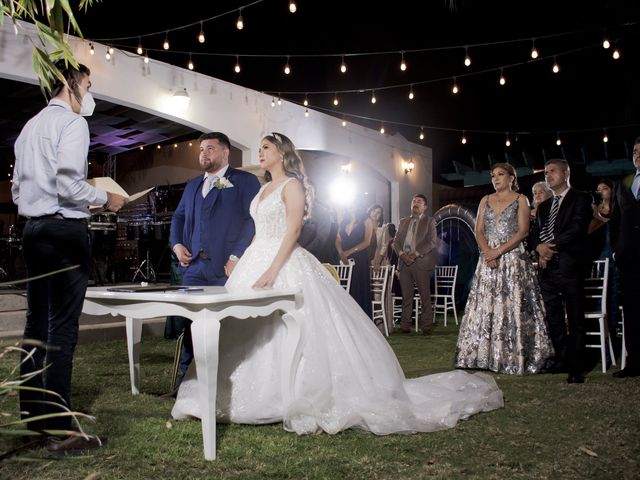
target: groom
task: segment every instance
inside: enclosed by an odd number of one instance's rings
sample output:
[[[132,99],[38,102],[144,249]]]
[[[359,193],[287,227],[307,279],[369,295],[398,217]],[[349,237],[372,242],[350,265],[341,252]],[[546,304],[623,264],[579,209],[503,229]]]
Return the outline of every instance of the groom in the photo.
[[[228,163],[231,145],[228,137],[220,132],[205,133],[199,138],[200,144],[199,162],[204,174],[190,180],[186,185],[181,199],[172,219],[170,237],[170,243],[179,263],[178,269],[182,276],[182,284],[189,286],[223,286],[239,259],[251,242],[255,232],[254,223],[249,213],[249,205],[261,186],[255,175],[229,167]],[[193,350],[190,323],[188,321],[184,332],[180,382],[193,358]],[[166,396],[175,397],[177,390]]]
[[[539,281],[546,310],[546,319],[556,356],[552,371],[557,372],[568,370],[567,383],[584,383],[583,369],[585,344],[584,323],[585,319],[584,300],[584,279],[589,259],[586,248],[588,226],[592,217],[591,198],[588,194],[569,187],[570,168],[565,159],[551,159],[546,162],[544,170],[546,183],[553,192],[553,197],[540,204],[537,210],[534,229],[536,233],[531,236],[532,247],[538,253],[540,268]]]

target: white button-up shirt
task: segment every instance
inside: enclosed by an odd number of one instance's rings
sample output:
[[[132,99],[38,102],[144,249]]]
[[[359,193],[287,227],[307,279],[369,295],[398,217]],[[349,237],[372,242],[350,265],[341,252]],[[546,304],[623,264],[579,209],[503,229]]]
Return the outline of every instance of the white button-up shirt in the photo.
[[[87,156],[90,138],[87,121],[81,116],[73,112],[71,108],[66,102],[53,98],[47,106],[27,122],[16,141],[14,148],[16,158],[13,175],[12,196],[20,214],[27,217],[36,217],[55,214],[60,214],[67,218],[85,218],[89,216],[89,205],[104,205],[107,201],[107,193],[86,183],[88,168]]]

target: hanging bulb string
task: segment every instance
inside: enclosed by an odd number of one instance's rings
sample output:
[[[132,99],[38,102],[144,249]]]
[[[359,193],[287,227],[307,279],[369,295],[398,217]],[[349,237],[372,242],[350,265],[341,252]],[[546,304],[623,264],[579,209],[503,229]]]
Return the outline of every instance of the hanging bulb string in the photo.
[[[184,25],[151,33],[132,35],[134,36],[128,36],[112,38],[106,38],[92,39],[93,41],[104,42],[128,40],[155,36],[169,32],[174,32],[190,28],[197,25],[219,19],[228,15],[234,14],[240,10],[248,8],[264,2],[266,0],[256,0],[250,3],[219,14]]]
[[[378,124],[393,125],[416,128],[426,130],[432,130],[459,133],[490,134],[497,134],[504,136],[505,130],[472,129],[468,128],[463,129],[431,125],[423,123],[417,124],[384,119],[377,117],[372,117],[344,112],[339,113],[344,117],[366,121]],[[611,130],[640,127],[640,123],[629,123],[603,127],[594,127],[578,129],[570,129],[560,130],[556,129],[550,130],[525,130],[521,131],[509,130],[509,136],[515,136],[538,135],[552,135],[563,134],[584,133],[596,131],[600,132],[604,130],[610,131]],[[333,109],[315,105],[313,110],[327,113],[334,117],[337,112]],[[286,100],[289,102],[297,105],[302,106],[302,103],[294,100]]]
[[[374,51],[367,52],[303,54],[290,54],[290,58],[351,57],[408,54],[433,52],[466,48],[472,48],[530,42],[535,38],[536,41],[593,32],[602,33],[603,27],[596,27],[587,29],[558,32],[545,35],[523,37],[521,38],[471,44],[467,43],[461,44],[411,49]],[[98,42],[111,42],[143,38],[160,35],[185,29],[229,15],[263,2],[265,0],[257,0],[248,4],[211,17],[180,26],[155,32],[115,38],[92,38],[87,40]],[[270,54],[248,54],[240,56],[259,58],[283,57],[288,54],[276,53]],[[635,27],[640,21],[633,21],[619,24],[613,27],[618,28]],[[226,53],[212,53],[211,55],[230,56]]]

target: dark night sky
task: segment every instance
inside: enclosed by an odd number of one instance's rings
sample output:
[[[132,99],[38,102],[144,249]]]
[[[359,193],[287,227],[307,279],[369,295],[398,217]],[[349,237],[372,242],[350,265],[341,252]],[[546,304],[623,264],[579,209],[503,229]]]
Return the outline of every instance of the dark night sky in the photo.
[[[298,94],[282,94],[282,98],[302,103],[304,92],[366,90],[361,93],[339,94],[341,105],[336,109],[332,104],[333,94],[309,95],[310,105],[340,116],[344,113],[377,119],[370,121],[347,118],[377,130],[383,120],[388,133],[397,132],[418,143],[419,125],[425,125],[425,144],[433,148],[435,174],[452,171],[452,160],[470,163],[471,154],[486,160],[488,152],[501,161],[506,149],[515,157],[524,149],[539,155],[543,148],[554,155],[556,132],[560,130],[566,148],[583,144],[602,149],[602,128],[607,127],[612,150],[640,135],[640,99],[633,72],[640,64],[640,21],[640,1],[518,0],[458,0],[453,11],[445,0],[383,2],[380,7],[369,1],[297,0],[298,12],[288,13],[288,0],[265,0],[242,11],[245,27],[241,32],[235,28],[238,7],[248,4],[250,0],[168,3],[145,1],[103,0],[78,18],[85,37],[135,49],[140,35],[175,28],[232,10],[236,11],[204,24],[206,42],[202,45],[196,41],[199,25],[168,34],[172,49],[191,53],[198,72],[264,92],[302,92]],[[165,34],[141,38],[151,57],[186,68],[188,54],[165,53],[161,47]],[[292,75],[282,73],[287,55],[345,54],[349,70],[344,75],[339,72],[340,57],[291,57]],[[616,62],[601,45],[605,33],[617,41],[623,56]],[[399,52],[452,46],[460,48],[405,54],[408,69],[401,73]],[[382,87],[414,83],[415,100],[408,101],[409,86],[387,90]],[[533,37],[542,59],[532,63],[530,56]],[[451,94],[452,77],[457,75],[461,90],[456,96]],[[472,67],[464,67],[464,45],[469,45]],[[551,74],[554,54],[562,69],[558,75]],[[499,70],[503,65],[508,84],[498,85]],[[392,51],[385,55],[351,56],[347,54]],[[235,55],[240,55],[241,74],[234,73]],[[461,130],[467,130],[468,145],[460,145]],[[105,41],[122,36],[135,36],[134,40]],[[371,90],[376,88],[377,104],[370,104]],[[512,146],[505,148],[506,132],[511,132]],[[252,55],[279,54],[273,58],[248,58]],[[478,45],[519,39],[524,41],[482,46]],[[545,39],[552,34],[575,32]],[[615,125],[637,124],[627,129]],[[232,56],[202,55],[214,53]]]

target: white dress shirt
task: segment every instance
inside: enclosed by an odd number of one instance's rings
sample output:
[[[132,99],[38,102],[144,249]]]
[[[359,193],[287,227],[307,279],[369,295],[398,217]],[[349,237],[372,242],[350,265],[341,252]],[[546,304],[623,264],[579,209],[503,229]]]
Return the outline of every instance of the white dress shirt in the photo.
[[[18,207],[19,214],[28,217],[37,217],[47,215],[60,214],[66,218],[89,218],[89,205],[104,205],[107,201],[107,193],[92,186],[86,182],[88,167],[87,157],[90,138],[87,121],[81,116],[73,112],[71,108],[66,102],[53,98],[47,106],[27,122],[16,141],[14,148],[16,158],[13,175],[12,194],[13,201]]]

